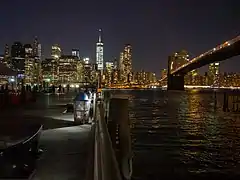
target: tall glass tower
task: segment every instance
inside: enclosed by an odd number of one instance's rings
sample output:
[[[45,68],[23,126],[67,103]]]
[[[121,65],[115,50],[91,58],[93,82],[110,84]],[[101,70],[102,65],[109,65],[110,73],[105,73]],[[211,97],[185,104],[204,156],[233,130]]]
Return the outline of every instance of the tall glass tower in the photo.
[[[123,55],[123,70],[124,78],[124,82],[129,82],[132,78],[130,77],[132,72],[132,48],[130,44],[126,44],[124,48]]]
[[[219,62],[216,62],[209,64],[208,77],[209,86],[210,85],[215,86],[215,87],[219,85],[219,74],[220,64]]]
[[[101,71],[102,74],[103,72],[104,67],[103,56],[103,47],[104,43],[103,45],[101,34],[102,30],[100,28],[99,31],[99,38],[97,43],[96,44],[96,58],[97,70]]]

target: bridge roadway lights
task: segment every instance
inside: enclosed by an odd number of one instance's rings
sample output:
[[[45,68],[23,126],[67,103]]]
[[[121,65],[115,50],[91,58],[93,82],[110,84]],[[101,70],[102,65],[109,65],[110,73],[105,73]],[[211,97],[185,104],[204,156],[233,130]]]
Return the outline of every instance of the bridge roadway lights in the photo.
[[[167,90],[179,90],[183,91],[184,89],[184,75],[168,75],[168,85]]]

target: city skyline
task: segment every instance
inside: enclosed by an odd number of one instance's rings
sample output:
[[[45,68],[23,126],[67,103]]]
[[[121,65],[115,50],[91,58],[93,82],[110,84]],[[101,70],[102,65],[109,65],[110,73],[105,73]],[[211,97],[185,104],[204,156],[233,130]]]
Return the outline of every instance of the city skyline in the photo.
[[[20,4],[21,8],[16,9],[18,2],[10,8],[8,8],[11,4],[8,2],[3,2],[3,10],[0,14],[0,18],[3,22],[3,26],[0,31],[1,53],[2,54],[6,43],[10,45],[15,41],[27,42],[32,42],[33,37],[37,35],[42,47],[45,58],[50,55],[51,46],[54,44],[60,44],[64,54],[70,54],[73,48],[80,49],[81,56],[90,57],[94,62],[95,58],[95,43],[98,36],[96,32],[99,27],[103,28],[105,45],[104,48],[104,61],[112,60],[114,57],[118,57],[123,45],[129,43],[133,46],[133,68],[138,71],[144,67],[144,70],[155,72],[159,75],[160,70],[167,67],[167,56],[173,52],[185,49],[190,53],[190,57],[198,56],[202,52],[204,52],[221,43],[238,35],[239,30],[237,9],[237,2],[228,2],[220,1],[216,4],[213,2],[208,2],[206,7],[206,1],[198,2],[189,2],[185,1],[179,2],[175,1],[169,2],[144,2],[138,3],[128,2],[128,6],[124,9],[124,13],[121,13],[121,4],[112,5],[108,2],[101,2],[102,13],[93,13],[93,10],[88,10],[92,6],[91,2],[84,2],[84,4],[76,1],[69,3],[60,2],[56,4],[50,2],[44,1],[37,3],[37,8],[33,10],[33,5],[27,0]],[[225,61],[221,63],[221,71],[229,71],[237,72],[239,65],[237,57],[232,60]],[[81,13],[70,13],[75,11],[79,7],[86,7],[81,9]],[[107,5],[114,7],[115,13],[110,10]],[[199,14],[204,10],[201,16],[190,16],[193,14]],[[96,1],[94,8],[99,6]],[[65,9],[66,7],[66,12],[59,13]],[[5,10],[10,9],[11,14]],[[26,24],[30,28],[25,28],[25,22]],[[67,8],[71,5],[71,11]],[[31,13],[30,18],[27,12]],[[111,18],[108,14],[113,14]],[[51,8],[54,4],[55,8]],[[22,22],[21,26],[18,22]],[[44,15],[43,11],[47,12]]]

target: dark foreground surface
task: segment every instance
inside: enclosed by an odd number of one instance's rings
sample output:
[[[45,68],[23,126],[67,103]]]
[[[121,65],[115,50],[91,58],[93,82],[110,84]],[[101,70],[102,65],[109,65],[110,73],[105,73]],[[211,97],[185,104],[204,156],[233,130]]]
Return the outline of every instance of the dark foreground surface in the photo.
[[[158,179],[176,179],[180,178],[191,179],[204,179],[208,178],[233,179],[240,179],[240,115],[235,113],[226,113],[222,111],[222,106],[223,96],[222,92],[217,92],[217,102],[213,91],[203,92],[197,92],[196,90],[185,92],[169,92],[158,90],[152,90],[148,91],[144,90],[142,91],[116,91],[115,93],[125,94],[130,96],[129,112],[132,126],[131,130],[132,132],[133,150],[134,154],[133,159],[133,179],[145,180],[149,179],[153,180]]]
[[[40,145],[44,150],[44,152],[39,160],[35,171],[31,179],[36,180],[49,180],[53,179],[60,180],[75,180],[84,179],[87,169],[88,155],[89,149],[88,149],[90,125],[82,125],[82,126],[78,126],[61,128],[48,130],[44,131],[40,139]]]
[[[35,103],[29,104],[21,107],[15,108],[0,109],[0,122],[2,129],[0,134],[1,138],[0,139],[7,138],[8,142],[14,142],[16,143],[32,134],[33,128],[35,126],[43,125],[43,130],[41,134],[39,143],[40,147],[43,151],[39,159],[36,159],[36,163],[32,164],[31,171],[29,174],[24,173],[17,178],[26,178],[30,175],[29,179],[50,179],[84,179],[86,170],[86,166],[88,155],[88,148],[90,125],[76,126],[73,121],[73,114],[63,113],[66,108],[66,103],[71,103],[76,94],[72,93],[63,95],[40,95]],[[13,154],[20,157],[21,153],[18,154],[19,150]]]

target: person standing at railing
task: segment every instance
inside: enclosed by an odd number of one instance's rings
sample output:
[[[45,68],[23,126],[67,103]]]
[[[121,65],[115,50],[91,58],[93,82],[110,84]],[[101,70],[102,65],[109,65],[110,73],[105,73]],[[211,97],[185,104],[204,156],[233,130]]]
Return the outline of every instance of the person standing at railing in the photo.
[[[55,87],[56,86],[52,85],[52,93],[55,94],[56,90],[55,91]]]
[[[70,87],[69,83],[67,86],[67,93],[69,93]]]
[[[0,108],[4,106],[5,104],[5,99],[4,90],[4,86],[2,85],[0,89]]]
[[[31,97],[32,101],[32,102],[36,102],[36,98],[37,88],[35,85],[33,88],[32,95],[32,99]]]
[[[25,102],[26,98],[25,100],[26,96],[26,92],[25,87],[26,86],[22,85],[21,92],[21,102],[24,103],[25,103]]]
[[[2,84],[0,91],[0,93],[4,93],[4,86]]]
[[[61,93],[62,91],[62,86],[60,84],[58,88],[58,93]]]
[[[8,84],[5,85],[4,94],[4,100],[5,100],[4,104],[7,106],[9,103],[9,95]]]

